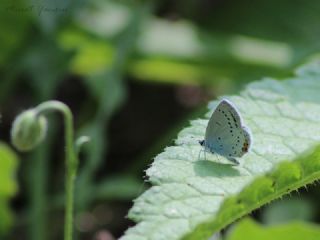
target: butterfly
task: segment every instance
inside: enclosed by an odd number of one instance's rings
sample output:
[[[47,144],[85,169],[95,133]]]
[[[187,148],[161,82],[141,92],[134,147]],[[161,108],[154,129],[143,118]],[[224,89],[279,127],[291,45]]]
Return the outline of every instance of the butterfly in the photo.
[[[226,158],[232,162],[238,165],[239,161],[236,159],[241,157],[248,152],[252,144],[252,136],[250,132],[250,129],[243,125],[242,121],[243,122],[239,112],[233,103],[226,99],[222,99],[222,100],[218,105],[211,116],[208,123],[205,134],[205,139],[198,142],[204,147],[204,152],[216,153]]]

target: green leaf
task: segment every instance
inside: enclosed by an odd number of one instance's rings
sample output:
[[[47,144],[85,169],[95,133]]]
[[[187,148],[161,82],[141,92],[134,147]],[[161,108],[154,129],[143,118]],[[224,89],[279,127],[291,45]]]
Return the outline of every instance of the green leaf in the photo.
[[[320,231],[320,227],[317,225],[308,223],[300,222],[295,222],[268,227],[264,227],[259,224],[248,218],[238,223],[236,226],[228,236],[225,240],[244,240],[242,239],[251,240],[257,240],[255,239],[264,240],[283,240],[281,239],[299,240],[303,239],[306,240],[315,240],[319,239]]]
[[[129,217],[139,223],[134,227],[128,230],[121,240],[136,239],[206,239],[232,222],[264,204],[269,202],[320,178],[320,147],[314,149],[320,138],[320,91],[320,61],[315,61],[298,69],[295,76],[285,81],[278,81],[271,79],[266,79],[250,84],[237,96],[226,97],[237,105],[246,123],[252,130],[254,141],[251,152],[242,158],[240,166],[232,166],[224,159],[215,155],[211,155],[209,160],[199,160],[199,153],[201,148],[197,141],[203,138],[208,119],[218,100],[209,104],[210,111],[205,118],[192,121],[191,126],[181,131],[176,141],[176,145],[166,148],[164,152],[158,155],[146,173],[153,186],[138,198],[129,213]]]
[[[311,200],[307,198],[303,198],[302,196],[296,197],[291,196],[284,199],[280,201],[277,201],[267,206],[263,209],[261,218],[263,223],[268,224],[276,224],[289,222],[295,220],[305,221],[315,219],[316,215],[316,205]]]
[[[85,33],[78,30],[67,29],[60,33],[58,41],[63,48],[67,50],[73,50],[77,52],[73,57],[70,63],[70,69],[73,73],[81,75],[92,75],[103,72],[107,69],[111,67],[114,56],[114,50],[111,44],[104,39],[94,38]]]
[[[113,199],[120,200],[128,200],[138,196],[141,192],[142,193],[145,188],[142,182],[138,181],[137,179],[130,176],[123,175],[119,176],[115,175],[117,176],[112,176],[105,179],[96,187],[94,195],[95,195],[95,198],[102,200],[115,200]]]
[[[9,200],[17,191],[18,187],[16,182],[16,178],[17,158],[16,154],[6,145],[4,143],[0,143],[0,236],[6,233],[8,229],[12,223],[12,214],[9,208]]]
[[[47,38],[38,37],[37,39],[33,41],[33,45],[28,47],[21,58],[21,67],[22,71],[30,77],[30,85],[34,90],[35,97],[44,101],[51,97],[54,93],[58,85],[63,79],[64,74],[67,72],[67,63],[71,57],[67,53],[63,52],[55,42],[47,39]]]
[[[28,10],[28,5],[23,1],[19,0],[14,2],[6,0],[1,2],[0,26],[1,30],[0,35],[0,40],[1,44],[0,49],[0,67],[6,67],[12,56],[18,53],[21,47],[24,43],[29,31],[31,23],[31,19],[30,14]],[[6,24],[10,22],[10,25]]]

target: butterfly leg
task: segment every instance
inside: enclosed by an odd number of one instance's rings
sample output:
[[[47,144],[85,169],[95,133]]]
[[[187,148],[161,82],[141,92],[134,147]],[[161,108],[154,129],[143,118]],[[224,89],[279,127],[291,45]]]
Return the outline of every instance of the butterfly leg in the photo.
[[[198,158],[198,160],[201,160],[201,153],[204,153],[204,160],[206,160],[206,149],[202,148],[199,153]]]
[[[228,160],[232,162],[236,165],[239,165],[241,163],[239,161],[234,158],[227,158]]]
[[[203,150],[201,147],[201,151],[200,149],[198,156],[198,160],[202,159],[201,158],[201,154]]]
[[[219,154],[216,154],[219,164],[221,162],[219,156]]]

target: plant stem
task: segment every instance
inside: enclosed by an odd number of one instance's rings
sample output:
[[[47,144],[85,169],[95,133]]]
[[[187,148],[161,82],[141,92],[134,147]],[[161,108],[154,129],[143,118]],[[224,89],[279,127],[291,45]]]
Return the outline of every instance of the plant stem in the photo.
[[[65,153],[65,159],[66,173],[65,177],[66,199],[65,222],[64,240],[72,240],[73,234],[73,212],[74,190],[74,182],[77,170],[78,163],[78,159],[76,153],[75,154],[74,141],[73,116],[68,106],[58,101],[48,101],[38,105],[36,109],[39,115],[47,111],[53,110],[57,110],[62,113],[64,119],[65,131],[65,142],[66,146]]]

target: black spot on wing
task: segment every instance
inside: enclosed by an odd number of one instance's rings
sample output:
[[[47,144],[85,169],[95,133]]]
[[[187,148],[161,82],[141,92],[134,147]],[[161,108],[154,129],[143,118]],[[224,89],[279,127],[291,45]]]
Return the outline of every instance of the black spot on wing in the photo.
[[[228,112],[229,112],[233,120],[236,127],[237,129],[239,127],[237,123],[237,119],[235,115],[234,115],[232,111],[229,110]]]

